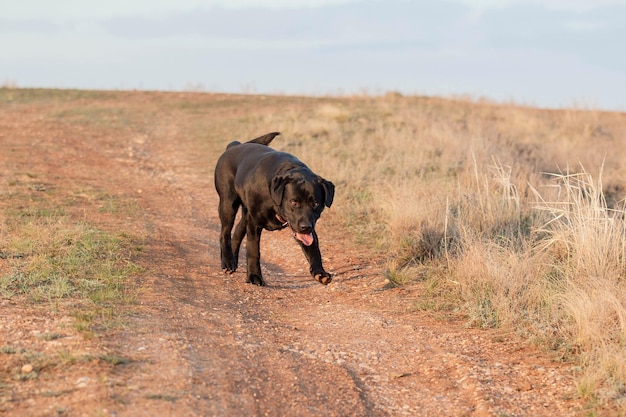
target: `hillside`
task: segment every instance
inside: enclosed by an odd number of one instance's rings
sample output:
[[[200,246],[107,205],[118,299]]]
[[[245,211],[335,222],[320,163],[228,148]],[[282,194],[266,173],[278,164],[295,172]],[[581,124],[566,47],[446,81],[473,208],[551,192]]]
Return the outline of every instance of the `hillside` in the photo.
[[[523,298],[525,318],[507,300],[522,304],[523,283],[514,294],[489,283],[490,293],[469,284],[494,275],[518,283],[522,264],[547,265],[520,250],[535,238],[542,218],[528,213],[538,204],[533,189],[550,201],[545,187],[554,179],[588,173],[610,212],[619,211],[625,194],[626,115],[585,110],[555,111],[421,97],[403,96],[324,98],[179,93],[4,89],[0,89],[0,344],[0,415],[233,416],[238,415],[358,416],[435,415],[466,416],[578,416],[585,412],[611,415],[624,410],[618,386],[623,371],[591,373],[581,363],[589,363],[596,341],[570,329],[585,327],[572,316],[559,315],[558,295],[543,295],[542,310]],[[227,276],[220,271],[217,204],[212,178],[216,159],[231,140],[245,140],[272,131],[282,132],[272,146],[293,153],[338,187],[333,206],[323,213],[317,227],[326,267],[335,277],[328,287],[311,280],[303,254],[287,232],[263,233],[261,262],[268,287],[247,285],[243,269]],[[601,324],[617,344],[622,312],[620,233],[612,241],[618,244],[615,306]],[[505,181],[515,207],[498,205],[505,193],[493,180]],[[514,242],[506,250],[488,251],[496,240]],[[569,257],[560,246],[547,250],[559,259]],[[509,212],[527,226],[511,226]]]

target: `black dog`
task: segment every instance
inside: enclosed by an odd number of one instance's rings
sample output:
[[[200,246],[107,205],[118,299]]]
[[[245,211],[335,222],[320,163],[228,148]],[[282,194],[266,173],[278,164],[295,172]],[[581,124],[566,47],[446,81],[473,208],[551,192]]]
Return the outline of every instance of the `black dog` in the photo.
[[[221,266],[225,273],[232,273],[237,269],[239,249],[243,238],[247,233],[247,282],[262,286],[265,285],[260,269],[260,237],[263,229],[271,231],[291,227],[310,265],[310,272],[314,278],[325,285],[331,282],[331,275],[324,270],[317,235],[314,226],[325,206],[330,208],[334,197],[334,184],[313,173],[308,167],[291,154],[277,151],[267,146],[279,133],[272,132],[242,144],[236,141],[229,144],[217,163],[215,171],[215,185],[219,198],[219,215],[221,223],[220,245],[221,249]],[[241,205],[242,215],[231,239],[231,234],[237,212]]]

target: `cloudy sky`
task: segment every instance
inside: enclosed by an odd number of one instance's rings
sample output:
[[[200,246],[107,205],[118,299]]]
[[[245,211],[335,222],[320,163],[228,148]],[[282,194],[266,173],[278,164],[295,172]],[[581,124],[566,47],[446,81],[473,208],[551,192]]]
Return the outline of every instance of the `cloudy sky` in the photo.
[[[392,91],[410,94],[481,97],[544,107],[577,107],[626,110],[626,0],[204,0],[0,0],[0,85],[61,88],[195,90],[243,93],[317,94],[381,93]]]

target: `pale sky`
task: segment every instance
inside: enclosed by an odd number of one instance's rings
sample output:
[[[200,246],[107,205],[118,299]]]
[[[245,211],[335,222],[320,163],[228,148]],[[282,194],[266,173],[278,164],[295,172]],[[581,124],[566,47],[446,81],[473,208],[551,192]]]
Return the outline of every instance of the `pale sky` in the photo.
[[[480,97],[543,107],[576,107],[626,110],[626,0],[298,0],[19,0],[0,0],[0,85],[93,89],[196,90],[216,92],[315,95],[360,93],[381,94],[391,90],[407,94]]]

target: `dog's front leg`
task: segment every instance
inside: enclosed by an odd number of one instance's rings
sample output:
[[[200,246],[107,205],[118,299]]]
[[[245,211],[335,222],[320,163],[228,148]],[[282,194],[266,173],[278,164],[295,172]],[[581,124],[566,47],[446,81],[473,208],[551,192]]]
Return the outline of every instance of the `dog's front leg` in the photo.
[[[248,219],[247,228],[247,244],[246,248],[247,252],[247,280],[246,282],[261,286],[266,285],[262,277],[260,262],[260,240],[262,228],[255,226]]]
[[[322,259],[318,237],[315,231],[313,231],[313,243],[308,246],[304,245],[302,242],[298,241],[310,265],[310,272],[313,278],[325,285],[329,284],[332,280],[331,274],[325,271],[322,264]]]

